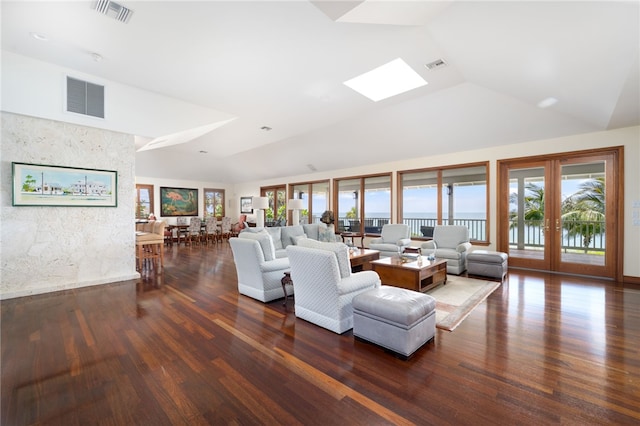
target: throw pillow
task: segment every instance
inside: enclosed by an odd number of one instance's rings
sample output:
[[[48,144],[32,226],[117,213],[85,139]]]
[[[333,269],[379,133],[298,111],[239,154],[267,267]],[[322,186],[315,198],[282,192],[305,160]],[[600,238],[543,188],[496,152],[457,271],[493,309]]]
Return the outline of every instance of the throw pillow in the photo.
[[[281,227],[265,227],[266,231],[271,235],[276,250],[281,249],[283,249],[283,247],[281,239]]]
[[[305,234],[301,235],[292,237],[294,246],[295,245],[299,245],[301,240],[305,240],[308,239],[307,235]]]
[[[319,236],[318,240],[322,242],[335,242],[335,236],[334,227],[335,226],[331,225],[327,227],[326,225],[323,227],[319,227]]]

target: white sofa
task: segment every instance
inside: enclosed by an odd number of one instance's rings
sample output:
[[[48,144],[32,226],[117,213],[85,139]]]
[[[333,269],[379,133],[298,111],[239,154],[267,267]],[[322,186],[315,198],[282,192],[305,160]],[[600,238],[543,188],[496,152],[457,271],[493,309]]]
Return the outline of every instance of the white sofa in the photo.
[[[404,224],[387,224],[382,227],[381,236],[371,239],[369,243],[369,249],[380,250],[380,257],[391,257],[402,252],[404,248],[409,246],[411,242],[410,235],[410,229],[408,225]]]
[[[468,228],[464,226],[444,225],[439,225],[434,227],[433,236],[433,240],[425,242],[421,246],[423,255],[433,254],[437,258],[447,259],[447,273],[452,274],[459,275],[467,269],[466,262],[466,257],[472,246],[469,241],[469,233]]]
[[[281,280],[284,276],[284,272],[289,270],[289,259],[285,258],[276,258],[274,245],[271,238],[266,232],[261,233],[242,233],[237,237],[228,239],[232,249],[237,275],[239,293],[261,301],[267,302],[284,297]],[[293,294],[292,286],[286,286],[287,295]]]
[[[286,257],[286,247],[290,245],[296,245],[299,239],[306,238],[326,242],[332,242],[336,241],[334,226],[320,223],[298,225],[279,227],[264,227],[246,228],[239,234],[248,233],[258,233],[264,231],[268,232],[271,236],[275,247],[275,258],[281,258]]]
[[[353,297],[363,292],[380,286],[380,277],[373,271],[367,271],[352,273],[350,265],[347,246],[342,243],[324,243],[309,239],[297,245],[289,245],[286,249],[291,268],[291,276],[295,289],[295,312],[296,316],[339,334],[353,328],[353,314],[352,301]]]

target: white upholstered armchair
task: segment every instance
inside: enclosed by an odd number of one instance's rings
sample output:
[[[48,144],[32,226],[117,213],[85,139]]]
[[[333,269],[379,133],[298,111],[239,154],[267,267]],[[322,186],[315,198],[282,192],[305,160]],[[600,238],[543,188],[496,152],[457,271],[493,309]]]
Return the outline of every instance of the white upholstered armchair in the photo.
[[[289,260],[285,258],[275,259],[273,243],[269,234],[264,231],[261,233],[241,233],[239,237],[230,238],[229,242],[231,246],[237,273],[239,293],[264,302],[268,302],[279,298],[284,297],[281,280],[284,276],[284,272],[289,270]],[[289,284],[286,288],[287,295],[293,294],[293,289]]]
[[[382,227],[381,236],[370,240],[369,245],[369,249],[380,250],[380,257],[390,257],[402,252],[404,248],[409,246],[411,242],[410,237],[410,229],[408,225],[404,224],[387,224]]]
[[[459,275],[466,270],[466,256],[472,247],[469,241],[469,232],[467,226],[439,225],[434,227],[433,236],[433,240],[427,241],[422,244],[422,253],[426,255],[430,254],[434,254],[436,258],[447,259],[447,273]]]
[[[301,318],[339,334],[353,328],[353,315],[352,300],[354,296],[370,289],[381,286],[378,274],[372,271],[365,271],[352,274],[348,254],[348,248],[342,243],[326,243],[309,240],[302,243],[308,246],[291,245],[286,248],[291,268],[291,277],[295,287],[295,316]],[[307,245],[314,245],[313,249]]]

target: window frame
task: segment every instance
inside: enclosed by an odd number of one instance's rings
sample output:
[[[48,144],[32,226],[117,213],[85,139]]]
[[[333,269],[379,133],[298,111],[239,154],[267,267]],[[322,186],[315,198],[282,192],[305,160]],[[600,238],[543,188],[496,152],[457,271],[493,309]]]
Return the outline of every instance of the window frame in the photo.
[[[154,197],[154,185],[150,184],[136,184],[135,206],[135,210],[134,215],[136,220],[148,219],[150,213],[154,213],[153,209],[155,208]],[[141,189],[148,190],[149,194],[149,211],[143,216],[140,215],[140,193]]]
[[[292,183],[288,184],[288,190],[287,205],[289,200],[292,199],[300,198],[298,188],[307,186],[305,191],[307,195],[305,211],[307,211],[307,216],[309,219],[308,223],[316,223],[320,221],[321,216],[324,211],[320,212],[316,212],[313,207],[313,202],[314,186],[321,184],[325,185],[327,189],[326,196],[327,196],[326,203],[327,204],[325,210],[330,210],[331,202],[331,184],[329,179],[301,182]],[[292,212],[288,210],[288,220],[290,224],[292,220]],[[300,216],[302,219],[302,211]]]
[[[356,220],[359,220],[359,229],[349,231],[374,236],[379,233],[366,233],[365,228],[367,219],[365,216],[366,211],[365,198],[362,194],[366,191],[366,180],[370,178],[387,177],[389,180],[389,219],[387,223],[393,223],[393,201],[394,197],[393,174],[392,172],[379,173],[337,178],[333,180],[333,203],[336,222],[336,232],[347,232],[339,228],[341,224],[339,197],[340,199],[340,193],[339,189],[341,181],[358,180],[358,189],[353,192],[359,194],[355,197],[357,205],[356,209],[358,213]]]
[[[203,188],[203,218],[212,217],[219,217],[217,216],[224,217],[225,215],[225,206],[226,198],[224,189],[216,188]],[[214,213],[213,215],[207,215],[207,193],[220,193],[221,195],[220,205],[221,205],[221,215],[216,215],[215,212],[216,207],[215,200],[215,194],[214,197],[214,203],[213,207]]]
[[[435,172],[437,179],[437,194],[436,199],[437,203],[436,210],[436,225],[441,225],[448,221],[448,218],[443,217],[443,199],[444,193],[443,189],[445,184],[443,177],[443,173],[458,169],[465,169],[477,167],[484,167],[485,171],[485,201],[484,238],[480,239],[473,238],[472,232],[470,235],[471,240],[474,244],[481,245],[489,245],[490,227],[490,161],[477,162],[436,167],[397,171],[397,190],[398,196],[397,203],[398,211],[397,216],[400,223],[405,223],[404,212],[404,176],[418,173]],[[431,238],[420,236],[412,235],[411,239],[418,240],[425,240]]]

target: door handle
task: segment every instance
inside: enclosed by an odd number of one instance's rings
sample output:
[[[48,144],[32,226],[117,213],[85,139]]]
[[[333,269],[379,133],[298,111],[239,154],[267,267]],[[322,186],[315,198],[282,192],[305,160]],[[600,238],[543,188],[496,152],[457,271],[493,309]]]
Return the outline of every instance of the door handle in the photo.
[[[556,219],[556,231],[560,231],[560,219]]]
[[[549,219],[546,219],[546,224],[544,228],[546,233],[547,231],[548,233],[549,227]]]

